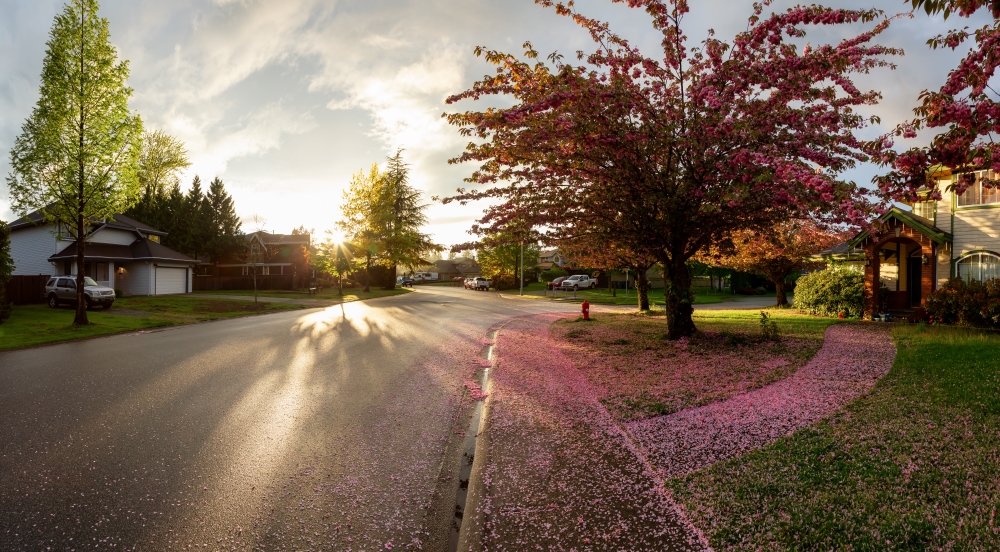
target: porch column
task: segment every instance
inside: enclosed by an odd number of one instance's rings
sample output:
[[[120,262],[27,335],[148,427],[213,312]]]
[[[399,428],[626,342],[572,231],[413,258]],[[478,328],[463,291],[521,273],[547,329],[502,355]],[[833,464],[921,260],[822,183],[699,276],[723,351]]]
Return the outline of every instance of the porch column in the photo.
[[[934,290],[936,286],[936,274],[937,254],[936,247],[932,244],[922,245],[922,259],[921,282],[921,301],[920,306],[923,307],[926,303],[928,297]],[[924,257],[927,259],[927,263],[923,264]]]
[[[865,309],[864,316],[868,319],[871,315],[879,312],[880,264],[877,248],[877,241],[865,248],[866,263],[865,270]]]

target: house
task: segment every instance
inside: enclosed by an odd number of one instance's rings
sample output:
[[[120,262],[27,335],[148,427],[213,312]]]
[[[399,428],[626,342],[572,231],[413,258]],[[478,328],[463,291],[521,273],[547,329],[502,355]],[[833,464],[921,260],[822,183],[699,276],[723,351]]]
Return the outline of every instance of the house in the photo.
[[[921,192],[921,200],[914,203],[909,210],[895,206],[882,216],[872,230],[863,232],[842,246],[825,252],[825,256],[858,266],[865,271],[866,311],[880,312],[878,287],[888,287],[888,310],[908,310],[922,307],[931,293],[953,277],[982,281],[1000,277],[1000,190],[983,186],[984,171],[975,172],[976,182],[961,194],[946,190],[958,177],[949,170],[937,170],[931,174],[929,187]],[[940,192],[941,200],[932,199],[931,194],[936,190]]]
[[[450,281],[460,277],[464,279],[473,276],[479,276],[481,273],[481,268],[476,260],[468,258],[460,258],[449,260],[439,260],[430,265],[421,268],[416,272],[430,272],[438,274],[438,281]]]
[[[159,243],[168,234],[123,215],[115,215],[109,219],[94,225],[88,235],[85,250],[85,274],[100,284],[120,290],[123,294],[144,296],[189,293],[192,289],[191,279],[196,261]],[[35,212],[11,223],[11,254],[15,267],[13,275],[77,275],[77,243],[68,238],[60,225],[45,222],[41,212]]]
[[[311,236],[307,234],[279,234],[260,231],[247,234],[243,237],[247,243],[247,249],[264,246],[261,250],[265,252],[257,263],[258,275],[270,276],[275,275],[297,275],[296,261],[301,258],[297,256],[296,248],[305,247],[307,251],[311,248]],[[237,255],[228,255],[219,261],[215,267],[217,276],[247,276],[251,274],[253,263]],[[301,270],[309,270],[306,266]],[[301,277],[305,274],[297,274]]]
[[[539,255],[539,264],[535,266],[541,270],[549,270],[553,268],[562,268],[569,264],[569,260],[556,249],[542,250]]]

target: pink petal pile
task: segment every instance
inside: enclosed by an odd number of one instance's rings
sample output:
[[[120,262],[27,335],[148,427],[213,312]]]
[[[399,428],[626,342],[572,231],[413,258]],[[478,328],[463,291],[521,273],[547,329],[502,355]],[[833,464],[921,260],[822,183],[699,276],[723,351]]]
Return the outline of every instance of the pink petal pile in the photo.
[[[542,316],[512,320],[501,330],[497,342],[497,360],[493,369],[485,435],[485,458],[476,458],[487,466],[481,482],[486,493],[465,516],[473,516],[474,530],[466,537],[479,540],[484,550],[700,550],[706,547],[700,534],[687,522],[663,490],[655,471],[637,452],[627,434],[601,404],[591,384],[549,336],[548,325],[558,317]]]
[[[888,329],[882,326],[846,324],[829,327],[823,347],[806,366],[785,380],[708,405],[680,411],[669,415],[626,423],[626,428],[644,454],[664,478],[679,476],[702,468],[772,442],[831,414],[871,388],[891,368],[896,351]]]

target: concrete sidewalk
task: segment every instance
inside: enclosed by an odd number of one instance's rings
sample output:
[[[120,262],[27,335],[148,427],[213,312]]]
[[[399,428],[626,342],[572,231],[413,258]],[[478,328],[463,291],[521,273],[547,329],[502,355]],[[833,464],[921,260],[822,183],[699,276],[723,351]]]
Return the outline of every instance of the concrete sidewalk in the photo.
[[[484,427],[476,452],[469,502],[459,550],[592,550],[675,551],[704,550],[703,542],[666,495],[653,469],[640,457],[631,441],[598,401],[583,376],[549,337],[548,324],[564,315],[545,315],[514,319],[500,329],[496,345],[497,358],[489,385]]]

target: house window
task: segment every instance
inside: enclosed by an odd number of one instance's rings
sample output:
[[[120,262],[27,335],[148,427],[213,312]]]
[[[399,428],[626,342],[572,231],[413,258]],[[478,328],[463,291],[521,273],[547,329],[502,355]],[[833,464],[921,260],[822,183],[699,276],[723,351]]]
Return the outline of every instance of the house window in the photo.
[[[984,176],[987,179],[993,179],[997,176],[991,171],[980,171],[975,173],[976,182],[959,195],[957,204],[959,207],[966,206],[995,204],[1000,202],[1000,188],[994,187],[988,187],[983,185]]]
[[[967,282],[974,281],[984,282],[991,279],[1000,278],[1000,256],[989,253],[976,253],[967,256],[959,260],[957,264],[958,276]]]
[[[917,201],[913,206],[913,214],[924,218],[933,221],[935,218],[937,207],[937,202],[933,200]]]
[[[151,241],[155,243],[160,243],[160,237],[155,235],[146,235],[150,242]]]

